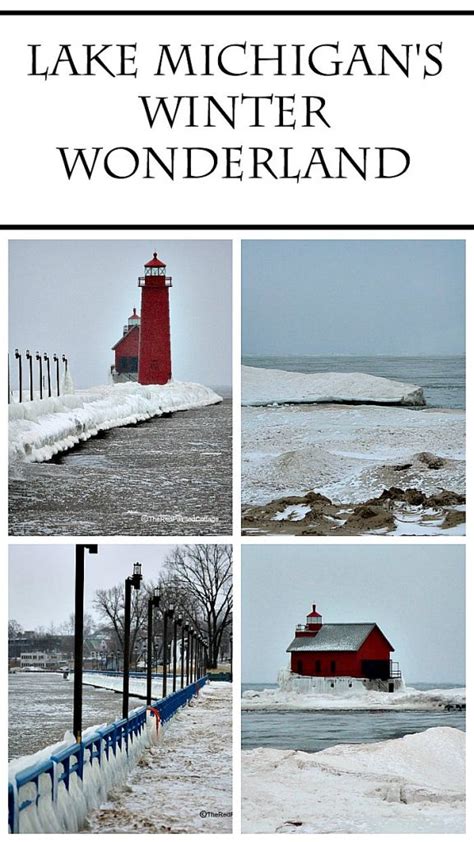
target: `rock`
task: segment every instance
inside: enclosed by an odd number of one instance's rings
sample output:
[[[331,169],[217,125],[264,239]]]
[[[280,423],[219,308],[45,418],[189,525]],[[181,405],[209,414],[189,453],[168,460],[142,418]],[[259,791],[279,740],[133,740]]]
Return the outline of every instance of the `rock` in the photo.
[[[421,452],[412,457],[418,462],[424,464],[430,469],[437,470],[443,467],[447,463],[444,459],[429,452]]]
[[[446,529],[458,526],[458,525],[465,523],[465,512],[457,510],[449,510],[446,515],[445,519],[442,525],[442,529]]]

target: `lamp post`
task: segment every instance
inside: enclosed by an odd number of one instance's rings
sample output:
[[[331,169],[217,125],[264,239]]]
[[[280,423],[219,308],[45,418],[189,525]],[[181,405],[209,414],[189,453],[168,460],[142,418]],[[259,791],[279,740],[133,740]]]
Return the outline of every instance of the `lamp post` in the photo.
[[[139,591],[142,578],[140,562],[133,565],[133,572],[132,576],[127,577],[125,581],[125,605],[124,628],[123,665],[123,695],[122,718],[128,718],[129,690],[130,647],[131,608],[131,598],[132,588]]]
[[[62,354],[62,361],[64,365],[64,373],[66,374],[68,370],[68,360],[65,354]]]
[[[155,587],[152,595],[148,600],[148,615],[147,638],[147,706],[151,706],[152,694],[152,666],[153,644],[153,609],[159,607],[160,597],[159,587]]]
[[[190,684],[194,683],[194,657],[195,647],[196,633],[194,629],[191,629],[191,636],[190,659]]]
[[[167,694],[167,681],[168,659],[168,620],[172,621],[175,606],[171,605],[164,612],[163,646],[163,672],[162,697],[165,698]]]
[[[59,358],[55,352],[53,355],[53,361],[55,362],[56,366],[56,379],[57,395],[59,398],[60,394],[60,384],[59,363]]]
[[[34,397],[33,374],[33,358],[29,350],[26,350],[25,356],[29,363],[29,381],[30,401],[33,401]]]
[[[50,359],[47,353],[45,351],[43,357],[44,360],[47,364],[47,371],[48,393],[48,397],[51,397],[51,380],[50,363]]]
[[[231,633],[229,637],[230,643],[230,677],[231,683],[233,680],[233,636]]]
[[[189,685],[190,681],[190,654],[191,638],[192,630],[190,624],[187,624],[187,634],[186,657],[186,685]]]
[[[37,350],[36,355],[36,359],[39,363],[39,383],[40,399],[44,398],[43,397],[43,385],[42,364],[42,357],[41,355]]]
[[[76,545],[75,552],[75,604],[74,627],[74,677],[73,700],[73,732],[77,743],[81,742],[82,736],[82,689],[83,667],[83,640],[84,596],[84,554],[86,549],[92,554],[97,554],[98,548],[97,544],[89,545]]]
[[[184,643],[185,633],[188,628],[188,624],[182,623],[181,632],[181,639],[180,660],[181,674],[180,678],[181,684],[181,690],[184,686],[184,673],[185,669],[184,652]]]
[[[199,680],[200,651],[201,647],[201,638],[198,633],[196,644],[195,663],[195,681]]]
[[[22,402],[22,392],[23,388],[22,371],[22,360],[21,353],[15,348],[15,357],[18,361],[18,372],[19,394],[19,402]]]
[[[177,668],[177,645],[178,629],[182,624],[183,618],[181,614],[175,619],[174,626],[174,632],[173,655],[173,692],[177,691],[176,690]]]

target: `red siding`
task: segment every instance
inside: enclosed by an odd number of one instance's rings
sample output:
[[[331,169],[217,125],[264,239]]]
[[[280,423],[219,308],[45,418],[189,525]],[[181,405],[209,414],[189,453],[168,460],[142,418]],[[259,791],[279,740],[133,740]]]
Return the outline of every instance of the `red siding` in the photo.
[[[358,652],[337,651],[333,652],[326,651],[322,652],[291,652],[291,671],[306,676],[319,676],[323,677],[340,676],[363,677],[362,660],[390,661],[390,653],[393,649],[378,628],[376,626],[370,633],[360,648]],[[316,670],[316,661],[320,661],[320,672]],[[332,669],[332,662],[335,662],[335,670]]]
[[[145,284],[142,288],[138,382],[145,385],[154,384],[166,384],[171,378],[171,358],[170,335],[169,302],[169,289],[165,284],[165,277],[146,277]]]
[[[118,372],[121,368],[120,363],[120,359],[124,357],[138,357],[139,341],[139,328],[137,326],[131,330],[120,340],[115,349],[115,367]]]

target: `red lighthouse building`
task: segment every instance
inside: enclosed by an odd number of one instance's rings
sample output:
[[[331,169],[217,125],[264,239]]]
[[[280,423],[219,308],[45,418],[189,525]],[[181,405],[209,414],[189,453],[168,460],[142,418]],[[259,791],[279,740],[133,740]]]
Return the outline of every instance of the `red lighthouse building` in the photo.
[[[286,651],[290,653],[291,661],[290,667],[292,673],[301,676],[326,678],[347,677],[361,679],[386,681],[401,678],[398,663],[391,661],[391,653],[395,650],[376,623],[323,623],[322,616],[313,605],[304,625],[297,625],[294,638]],[[388,690],[393,690],[393,685],[387,685]]]
[[[172,278],[166,276],[166,264],[160,260],[155,252],[152,259],[145,264],[144,268],[145,272],[144,276],[140,277],[138,283],[142,290],[141,299],[141,321],[139,333],[138,372],[138,382],[143,385],[158,384],[166,384],[171,378],[171,355],[169,301],[169,289],[172,285]]]
[[[124,325],[122,338],[111,348],[115,353],[115,364],[112,370],[115,376],[120,376],[124,379],[136,380],[138,369],[139,341],[139,337],[140,317],[137,313],[134,307],[132,314],[129,318],[127,325]]]

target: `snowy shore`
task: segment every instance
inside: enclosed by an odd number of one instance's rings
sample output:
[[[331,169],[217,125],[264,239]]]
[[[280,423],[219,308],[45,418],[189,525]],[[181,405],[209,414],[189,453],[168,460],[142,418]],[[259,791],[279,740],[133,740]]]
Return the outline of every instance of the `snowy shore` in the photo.
[[[117,427],[133,424],[167,413],[202,407],[221,402],[222,398],[209,388],[199,384],[174,381],[164,385],[143,386],[137,383],[128,383],[96,387],[91,389],[30,402],[15,403],[9,404],[9,456],[11,463],[15,460],[42,462],[104,431]]]
[[[286,534],[321,535],[390,534],[409,535],[464,534],[465,472],[465,412],[461,410],[435,409],[411,409],[407,406],[308,404],[295,402],[301,394],[297,378],[309,376],[286,372],[291,381],[296,378],[292,402],[284,404],[244,405],[242,409],[242,493],[244,534]],[[264,393],[255,386],[243,392],[243,404],[257,403]],[[250,369],[259,372],[272,384],[274,372],[263,369]],[[398,392],[401,404],[411,393],[408,386]],[[345,396],[357,394],[358,374],[354,391],[346,388]],[[387,499],[377,500],[386,493]]]
[[[421,387],[363,373],[342,373],[338,372],[320,373],[307,373],[242,366],[242,406],[261,406],[277,404],[328,403],[359,404],[377,404],[411,406],[425,406],[423,391]]]
[[[318,833],[463,833],[465,820],[465,733],[453,728],[442,727],[392,740],[360,745],[339,745],[317,753],[259,748],[242,752],[242,832],[247,833],[257,832]]]
[[[338,694],[311,692],[299,693],[277,688],[268,688],[261,690],[247,690],[242,694],[241,707],[243,711],[273,712],[280,711],[309,711],[364,710],[371,711],[460,709],[464,708],[466,703],[466,693],[464,688],[423,690],[407,687],[391,693],[378,691],[369,691],[361,688],[359,692],[349,692]]]
[[[128,778],[126,786],[115,789],[104,804],[88,817],[85,833],[230,833],[232,828],[232,688],[230,684],[212,682],[203,688],[198,697],[191,705],[179,711],[164,731],[157,745],[148,749],[137,767]]]

